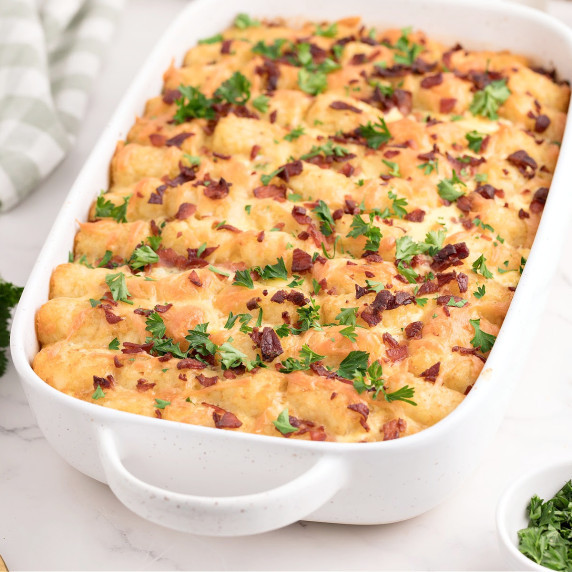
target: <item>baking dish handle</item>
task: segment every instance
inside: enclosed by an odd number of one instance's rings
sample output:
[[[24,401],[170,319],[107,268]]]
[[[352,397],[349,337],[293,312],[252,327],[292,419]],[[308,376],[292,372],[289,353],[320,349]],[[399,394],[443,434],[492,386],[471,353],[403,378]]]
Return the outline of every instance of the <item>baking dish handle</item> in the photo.
[[[201,496],[174,492],[142,481],[128,470],[122,461],[116,441],[109,428],[101,428],[99,435],[99,451],[107,482],[112,491],[123,504],[141,517],[169,528],[189,533],[212,536],[238,536],[262,533],[288,525],[307,516],[322,506],[345,484],[346,478],[345,464],[339,458],[332,455],[321,456],[313,466],[304,473],[287,483],[270,490],[252,494],[224,497]]]

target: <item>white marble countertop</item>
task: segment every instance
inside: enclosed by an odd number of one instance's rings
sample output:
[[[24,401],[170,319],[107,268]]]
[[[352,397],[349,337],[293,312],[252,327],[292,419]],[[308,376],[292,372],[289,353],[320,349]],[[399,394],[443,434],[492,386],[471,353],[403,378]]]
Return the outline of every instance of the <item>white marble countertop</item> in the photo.
[[[521,359],[526,361],[514,399],[496,439],[475,474],[465,482],[441,506],[411,521],[390,525],[362,527],[299,522],[279,531],[248,538],[208,538],[173,532],[140,519],[123,506],[107,487],[70,468],[47,443],[36,426],[13,366],[0,381],[0,552],[11,570],[203,570],[224,569],[255,570],[366,570],[370,569],[463,570],[498,570],[504,567],[497,544],[495,528],[495,507],[503,489],[523,472],[545,462],[572,455],[572,371],[567,367],[570,348],[569,335],[572,329],[572,249],[567,249],[552,283],[549,301],[532,351]],[[63,199],[114,108],[160,34],[182,7],[182,0],[132,0],[129,12],[125,12],[92,96],[90,107],[74,150],[37,192],[9,214],[0,216],[0,275],[18,284],[24,284]],[[552,2],[550,11],[572,25],[572,4]],[[572,230],[566,242],[572,246]]]

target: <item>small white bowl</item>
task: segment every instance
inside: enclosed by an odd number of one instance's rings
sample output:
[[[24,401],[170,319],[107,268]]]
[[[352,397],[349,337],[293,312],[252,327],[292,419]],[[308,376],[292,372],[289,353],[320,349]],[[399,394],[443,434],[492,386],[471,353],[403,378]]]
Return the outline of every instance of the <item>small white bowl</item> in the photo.
[[[572,476],[572,460],[566,460],[524,475],[509,487],[502,495],[497,508],[496,521],[500,546],[507,565],[513,570],[526,570],[544,572],[550,569],[537,564],[519,551],[518,546],[518,531],[528,526],[527,506],[532,496],[536,494],[544,500],[551,499]]]

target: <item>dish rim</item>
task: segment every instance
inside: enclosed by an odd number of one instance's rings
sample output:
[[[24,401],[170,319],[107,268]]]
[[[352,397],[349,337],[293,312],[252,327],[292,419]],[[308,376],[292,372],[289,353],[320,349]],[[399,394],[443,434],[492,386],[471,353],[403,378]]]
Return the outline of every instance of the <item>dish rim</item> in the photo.
[[[123,116],[131,114],[142,92],[170,44],[170,35],[194,12],[205,6],[218,4],[217,0],[195,0],[186,6],[168,27],[151,52],[129,88],[122,96],[114,112],[82,166],[65,199],[34,265],[15,315],[11,335],[11,352],[15,367],[24,382],[54,399],[62,399],[64,404],[83,410],[83,414],[97,418],[108,423],[125,419],[133,423],[150,424],[154,427],[166,421],[171,424],[171,428],[211,436],[221,434],[219,429],[164,419],[157,419],[134,413],[105,407],[70,396],[52,387],[35,373],[26,355],[27,322],[31,319],[34,324],[37,308],[48,299],[42,292],[50,280],[40,275],[46,265],[49,277],[58,263],[51,244],[61,240],[66,229],[60,229],[60,225],[69,225],[71,219],[78,221],[74,213],[89,187],[84,180],[100,156],[108,156],[117,138]],[[497,374],[495,370],[502,370],[504,341],[511,333],[512,328],[508,327],[512,317],[519,309],[520,299],[524,298],[534,282],[528,278],[541,263],[542,251],[538,245],[540,237],[549,234],[550,219],[556,218],[558,203],[553,199],[554,193],[550,193],[522,276],[491,353],[472,390],[454,410],[435,424],[411,435],[391,441],[376,441],[367,443],[294,440],[244,432],[224,431],[225,438],[260,443],[276,442],[276,446],[316,450],[325,453],[343,453],[382,448],[386,450],[415,448],[447,431],[455,425],[469,407],[478,407],[492,392],[482,380]],[[566,41],[572,54],[572,30],[553,17],[529,7],[506,2],[462,0],[466,8],[483,6],[500,16],[527,15]],[[549,189],[565,187],[563,158],[571,153],[572,125],[571,100],[558,160]],[[460,0],[438,0],[441,7],[458,5]],[[404,0],[411,6],[422,5],[424,0]],[[229,11],[229,21],[240,11],[234,8]],[[35,328],[32,337],[37,339]]]

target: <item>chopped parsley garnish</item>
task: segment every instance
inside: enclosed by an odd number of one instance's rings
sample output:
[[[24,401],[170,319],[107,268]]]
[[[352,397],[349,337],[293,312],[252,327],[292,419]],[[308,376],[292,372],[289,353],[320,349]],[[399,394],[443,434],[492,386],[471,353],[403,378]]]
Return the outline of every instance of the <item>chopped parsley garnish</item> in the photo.
[[[333,144],[332,140],[328,140],[324,145],[312,146],[311,150],[307,153],[300,156],[300,160],[307,160],[322,154],[326,157],[331,156],[343,157],[349,155],[350,153],[347,149],[338,145]]]
[[[326,28],[321,26],[317,26],[314,33],[316,36],[320,36],[330,38],[332,38],[336,36],[338,32],[338,25],[336,21]]]
[[[96,400],[101,398],[105,397],[105,394],[100,385],[99,384],[92,395],[92,399]]]
[[[281,57],[282,53],[282,48],[286,41],[285,39],[280,38],[275,40],[274,40],[273,44],[265,44],[264,41],[258,41],[252,49],[252,52],[272,60],[275,60]]]
[[[174,124],[180,124],[194,118],[215,119],[215,113],[212,107],[214,101],[203,94],[198,88],[191,86],[184,86],[182,85],[178,88],[181,95],[175,102],[177,109],[173,118]]]
[[[166,401],[158,398],[155,398],[155,407],[162,410],[163,409],[167,406],[171,404],[171,402],[170,401]]]
[[[417,404],[409,399],[414,396],[415,390],[406,385],[394,392],[388,393],[384,387],[385,381],[382,376],[383,376],[382,366],[378,361],[374,361],[365,371],[359,370],[354,377],[353,384],[356,391],[360,394],[366,391],[373,391],[372,399],[376,399],[381,392],[385,400],[389,402],[400,400],[415,406]]]
[[[335,318],[339,323],[341,325],[350,325],[355,326],[356,324],[357,313],[358,309],[356,306],[352,308],[340,308],[340,312]]]
[[[210,340],[210,336],[207,331],[208,327],[208,323],[203,323],[195,326],[194,330],[188,330],[188,335],[184,337],[189,343],[189,350],[192,350],[202,357],[215,355],[218,348],[217,345]]]
[[[346,379],[353,380],[356,375],[360,372],[365,373],[368,367],[369,353],[361,350],[354,350],[349,353],[340,364],[338,371],[338,374]]]
[[[11,314],[11,309],[17,305],[23,290],[23,287],[18,287],[11,283],[0,280],[0,377],[5,373],[8,361],[6,354],[10,341],[10,334],[8,324]]]
[[[398,163],[383,159],[382,162],[390,169],[388,173],[391,176],[397,177],[401,177],[400,168],[398,164]]]
[[[508,98],[512,94],[507,85],[507,79],[493,81],[482,90],[476,92],[471,103],[469,108],[472,114],[487,117],[492,120],[498,120],[498,109]]]
[[[480,182],[485,182],[485,184],[488,180],[488,174],[486,173],[477,173],[475,176],[475,181]]]
[[[486,263],[486,259],[482,253],[481,256],[474,261],[472,265],[472,268],[475,273],[480,274],[484,277],[488,279],[493,278],[493,275],[487,267],[485,263]]]
[[[164,338],[166,331],[166,327],[164,322],[162,318],[159,313],[154,312],[148,316],[146,320],[146,330],[150,332],[153,337],[158,338]]]
[[[113,256],[113,255],[112,251],[108,250],[106,250],[103,257],[102,258],[98,265],[98,268],[105,267],[108,265],[111,260]]]
[[[273,423],[277,430],[281,433],[285,435],[295,432],[299,429],[291,425],[289,418],[288,407],[279,414],[277,418]]]
[[[286,359],[281,362],[281,367],[279,371],[282,373],[290,373],[296,371],[302,371],[309,370],[311,364],[322,360],[325,356],[316,353],[305,343],[299,353],[300,359],[290,358],[292,357]]]
[[[139,270],[147,265],[156,263],[159,261],[159,257],[152,247],[147,245],[143,245],[135,249],[128,263],[130,267],[134,270]]]
[[[329,207],[323,200],[319,200],[319,204],[313,210],[316,214],[321,223],[320,225],[320,229],[324,236],[330,236],[335,230],[335,222],[333,218]]]
[[[255,267],[254,269],[259,275],[262,281],[263,280],[281,279],[285,280],[288,278],[288,274],[284,260],[282,257],[277,259],[277,263],[273,265],[267,265],[263,267]]]
[[[116,205],[110,201],[105,199],[103,194],[100,194],[96,200],[95,215],[96,218],[112,218],[119,223],[127,223],[126,214],[127,208],[131,195],[124,197],[122,205]]]
[[[320,306],[316,304],[315,298],[311,298],[309,304],[300,308],[297,308],[298,319],[299,323],[299,328],[291,328],[292,333],[299,334],[309,330],[310,329],[321,331],[322,327],[320,323]]]
[[[451,307],[463,308],[468,302],[467,301],[463,299],[456,301],[454,297],[452,295],[449,300],[446,305],[446,306]]]
[[[212,44],[219,43],[223,41],[223,37],[222,34],[217,34],[211,37],[199,40],[198,43],[199,45],[206,44]]]
[[[162,237],[159,235],[155,236],[151,236],[147,237],[147,241],[152,249],[155,251],[157,251],[162,241]]]
[[[317,95],[324,92],[328,85],[326,72],[316,71],[311,72],[305,68],[301,68],[298,73],[298,84],[301,90],[311,95]]]
[[[438,161],[437,159],[433,159],[425,162],[417,166],[417,168],[423,169],[423,171],[424,175],[428,175],[432,173],[433,169],[438,175]]]
[[[388,142],[391,138],[391,134],[386,123],[384,118],[380,117],[377,123],[373,123],[370,121],[365,125],[360,125],[358,129],[359,134],[366,139],[367,146],[374,149],[378,149],[384,144]]]
[[[249,100],[251,83],[241,72],[235,72],[230,78],[221,84],[214,94],[219,100],[228,102],[229,104],[244,105]]]
[[[482,298],[485,294],[486,293],[486,289],[485,285],[480,285],[482,286],[478,286],[476,291],[474,293],[473,291],[473,296],[478,299]]]
[[[474,130],[466,133],[465,137],[468,143],[468,148],[476,153],[480,152],[483,141],[486,135]]]
[[[191,155],[184,152],[183,156],[186,161],[192,166],[198,166],[201,164],[201,160],[200,156]]]
[[[369,213],[369,222],[364,221],[362,217],[358,214],[353,216],[353,218],[350,229],[352,229],[347,235],[347,237],[356,238],[363,235],[367,240],[364,249],[367,251],[378,252],[382,235],[380,228],[374,225],[373,221],[374,219],[374,213]]]
[[[242,30],[252,27],[258,27],[261,25],[259,20],[251,18],[248,14],[244,13],[239,13],[236,17],[234,21],[234,26]]]
[[[409,283],[413,284],[417,284],[418,273],[410,267],[405,265],[401,260],[397,267],[398,273],[406,278]]]
[[[572,569],[572,481],[568,481],[550,500],[545,501],[536,495],[531,498],[527,508],[529,522],[528,527],[518,531],[519,545],[519,550],[530,559],[542,566],[555,570],[567,571]]]
[[[437,184],[438,189],[438,193],[441,198],[450,202],[453,202],[465,194],[456,187],[461,186],[466,187],[466,184],[460,179],[458,177],[454,169],[452,178],[448,179],[443,179]]]
[[[119,350],[120,344],[118,338],[115,338],[109,343],[108,348],[110,350]]]
[[[469,322],[474,329],[475,335],[470,341],[471,345],[475,348],[480,349],[481,352],[486,353],[491,350],[496,340],[496,336],[485,332],[481,330],[480,325],[480,317],[479,319],[469,320]]]
[[[303,126],[299,126],[294,128],[283,138],[287,141],[291,142],[298,138],[302,135],[305,134],[305,130]]]
[[[214,273],[227,277],[230,277],[230,274],[227,272],[215,267],[216,266],[210,265],[209,264],[208,269]]]
[[[226,342],[220,346],[219,351],[221,362],[221,366],[224,370],[239,366],[245,364],[249,363],[246,354],[237,349],[232,346],[230,342]]]
[[[113,298],[116,301],[120,301],[132,304],[134,303],[128,300],[128,298],[130,295],[126,285],[125,275],[121,272],[116,274],[110,274],[106,275],[105,280],[106,283],[109,288]]]
[[[263,113],[264,113],[269,110],[268,109],[270,99],[269,97],[262,94],[252,100],[252,105],[259,111]]]
[[[427,253],[432,256],[439,250],[441,249],[445,238],[445,232],[440,230],[441,231],[429,231],[426,235],[424,242],[416,242],[406,235],[397,239],[396,242],[396,259],[402,261],[409,263],[415,255]]]
[[[492,232],[494,232],[494,228],[490,225],[485,223],[479,218],[478,217],[473,220],[473,224],[478,227],[480,227],[484,230],[488,230]]]
[[[401,36],[396,43],[394,47],[397,52],[394,56],[394,63],[411,67],[417,58],[424,49],[421,45],[410,41],[408,37],[411,31],[411,28],[403,28]]]
[[[254,289],[254,284],[249,270],[247,269],[245,270],[240,270],[236,271],[234,280],[233,285],[241,286],[245,287],[249,289]]]

